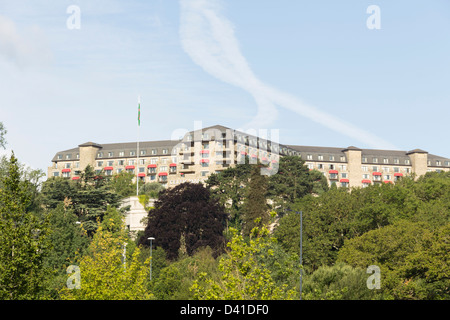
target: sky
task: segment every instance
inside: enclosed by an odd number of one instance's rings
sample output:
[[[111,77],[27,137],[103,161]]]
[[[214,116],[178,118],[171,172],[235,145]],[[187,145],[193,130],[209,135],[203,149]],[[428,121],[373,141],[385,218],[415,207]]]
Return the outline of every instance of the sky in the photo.
[[[90,0],[0,0],[0,120],[7,129],[7,149],[0,152],[8,154],[13,150],[19,161],[46,173],[54,154],[88,141],[101,143],[159,140],[176,139],[199,124],[204,127],[220,124],[234,129],[272,131],[277,129],[280,144],[407,150],[419,148],[440,156],[450,157],[448,137],[450,112],[450,0],[415,1],[353,0],[344,1],[240,0],[151,0],[144,1]],[[137,126],[137,97],[141,100],[141,127]]]

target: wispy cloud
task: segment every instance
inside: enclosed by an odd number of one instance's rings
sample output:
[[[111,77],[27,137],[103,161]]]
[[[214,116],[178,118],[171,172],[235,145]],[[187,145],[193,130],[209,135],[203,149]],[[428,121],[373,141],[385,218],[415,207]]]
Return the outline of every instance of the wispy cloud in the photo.
[[[217,0],[180,0],[181,11],[180,24],[180,38],[184,50],[196,64],[203,68],[206,72],[223,81],[243,89],[253,96],[258,107],[257,113],[250,123],[245,124],[244,128],[266,128],[278,117],[278,107],[283,107],[339,133],[343,134],[374,148],[396,149],[395,146],[371,133],[359,128],[313,106],[303,103],[300,99],[269,86],[256,77],[240,50],[239,44],[234,32],[234,27],[228,19],[221,14],[222,8],[221,3]]]

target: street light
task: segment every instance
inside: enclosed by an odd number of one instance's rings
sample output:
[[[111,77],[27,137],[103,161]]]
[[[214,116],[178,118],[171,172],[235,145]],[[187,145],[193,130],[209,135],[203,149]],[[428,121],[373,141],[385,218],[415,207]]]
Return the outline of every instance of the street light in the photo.
[[[150,260],[151,258],[150,263],[150,282],[152,279],[152,241],[156,239],[153,237],[149,237],[148,240],[150,240]]]

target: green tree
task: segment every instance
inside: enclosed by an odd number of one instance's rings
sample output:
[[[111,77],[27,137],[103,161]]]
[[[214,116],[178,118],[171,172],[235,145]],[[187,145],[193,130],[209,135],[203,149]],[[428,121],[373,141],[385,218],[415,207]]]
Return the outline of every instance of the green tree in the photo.
[[[364,269],[360,268],[355,268],[349,265],[342,263],[338,263],[332,266],[321,266],[311,274],[304,277],[303,296],[305,300],[369,300],[378,298],[376,291],[370,290],[368,289],[366,284],[368,275]]]
[[[118,208],[120,205],[120,196],[113,191],[108,183],[106,178],[101,174],[96,174],[91,166],[88,165],[81,175],[81,180],[74,181],[59,177],[53,177],[44,182],[42,188],[43,202],[47,208],[56,208],[57,205],[65,201],[70,201],[70,207],[83,224],[83,228],[88,232],[88,235],[92,236],[101,221],[108,207]]]
[[[122,235],[114,235],[110,230],[105,230],[100,226],[95,234],[89,249],[89,253],[84,256],[79,263],[81,282],[79,289],[72,289],[65,287],[60,291],[61,299],[68,300],[146,300],[154,297],[147,289],[147,283],[149,275],[149,258],[142,264],[139,259],[140,253],[140,248],[136,248],[133,253],[131,259],[126,259],[125,264],[123,260],[123,245],[128,239]]]
[[[315,171],[310,172],[305,163],[299,156],[285,156],[280,159],[278,171],[276,174],[270,176],[269,183],[269,194],[275,201],[277,205],[284,206],[289,203],[293,203],[298,199],[308,194],[315,193],[319,194],[328,189],[328,185],[324,176]]]
[[[269,209],[267,202],[267,176],[260,174],[260,166],[254,165],[251,171],[250,180],[247,188],[246,197],[243,206],[243,233],[248,236],[253,228],[268,224],[270,218]],[[258,220],[258,226],[256,223]]]
[[[376,265],[380,266],[382,276],[381,289],[384,296],[397,299],[448,299],[450,295],[449,265],[450,235],[450,228],[448,224],[434,231],[430,230],[428,224],[421,222],[413,222],[405,220],[400,220],[391,225],[370,231],[358,237],[348,240],[339,252],[338,260],[356,267],[365,268],[370,265]]]
[[[222,207],[223,205],[228,216],[226,230],[230,226],[237,229],[241,229],[243,210],[243,202],[246,196],[246,188],[250,180],[250,176],[252,165],[250,165],[248,157],[246,157],[245,163],[230,167],[217,174],[211,174],[206,181],[207,187],[211,193],[211,197],[218,200]]]
[[[161,184],[157,182],[152,182],[150,183],[146,183],[139,188],[139,194],[142,195],[147,195],[149,199],[157,199],[161,191],[165,190],[165,187]]]
[[[5,146],[7,143],[5,138],[7,131],[2,122],[0,122],[0,148],[1,146],[4,150],[5,148]]]
[[[48,240],[49,230],[47,216],[44,220],[27,210],[31,201],[29,190],[29,182],[20,180],[20,172],[18,162],[13,153],[10,157],[8,174],[0,177],[1,182],[0,197],[0,299],[35,299],[42,295],[45,271],[43,262],[49,246]]]
[[[65,283],[67,278],[66,273],[67,267],[72,264],[78,264],[77,258],[83,255],[86,251],[89,244],[89,239],[83,230],[82,227],[72,209],[68,208],[69,203],[67,201],[66,204],[60,203],[56,208],[49,211],[50,218],[49,222],[49,226],[52,231],[49,237],[51,248],[46,256],[44,260],[44,264],[50,272],[47,275],[47,287],[49,298],[58,298],[58,292]]]
[[[110,178],[107,183],[110,188],[122,199],[131,196],[136,195],[136,185],[133,181],[135,175],[129,172],[123,171],[117,174],[116,174]],[[140,195],[142,192],[140,190]]]
[[[239,234],[236,229],[232,229],[233,235],[232,239],[228,244],[229,250],[225,257],[221,258],[218,268],[221,276],[219,280],[211,279],[206,272],[200,272],[197,279],[194,282],[191,288],[195,299],[206,300],[270,300],[291,299],[296,296],[294,289],[290,288],[286,285],[277,285],[276,281],[272,278],[271,272],[265,263],[266,257],[274,254],[272,250],[266,250],[275,239],[269,236],[269,230],[265,227],[252,229],[252,236],[249,242],[245,242],[243,236]]]

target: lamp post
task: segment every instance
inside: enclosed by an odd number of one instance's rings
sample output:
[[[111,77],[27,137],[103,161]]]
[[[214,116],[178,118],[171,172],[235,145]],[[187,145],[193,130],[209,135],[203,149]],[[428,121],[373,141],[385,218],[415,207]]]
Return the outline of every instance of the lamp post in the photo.
[[[153,237],[149,237],[148,240],[150,240],[150,260],[151,258],[150,263],[150,282],[152,279],[152,241],[156,239]]]

